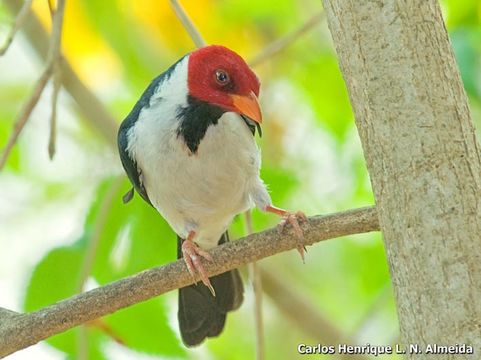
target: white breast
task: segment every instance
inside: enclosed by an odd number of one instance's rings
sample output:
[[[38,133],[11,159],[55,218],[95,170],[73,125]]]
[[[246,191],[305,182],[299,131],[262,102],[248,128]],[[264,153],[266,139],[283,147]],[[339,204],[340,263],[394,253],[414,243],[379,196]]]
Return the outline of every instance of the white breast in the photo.
[[[141,117],[129,134],[129,144],[134,144],[130,149],[142,171],[144,185],[152,203],[168,222],[178,235],[185,238],[190,230],[196,231],[197,235],[195,241],[205,249],[215,246],[222,233],[226,230],[234,216],[248,209],[255,203],[262,206],[270,204],[270,198],[259,175],[260,161],[260,154],[253,136],[245,123],[236,113],[225,113],[219,120],[217,125],[210,125],[196,152],[192,154],[185,144],[182,138],[177,136],[178,120],[173,117],[169,120],[164,112],[161,120],[154,104],[149,108],[143,110]]]
[[[221,235],[227,228],[234,216],[250,208],[254,204],[262,210],[272,202],[259,175],[260,154],[254,139],[247,126],[239,115],[232,113],[226,113],[219,119],[217,124],[209,126],[195,153],[191,153],[184,141],[177,133],[180,122],[177,118],[179,108],[187,107],[187,71],[188,57],[184,57],[178,64],[166,81],[156,89],[149,102],[149,106],[142,109],[138,119],[128,133],[128,153],[136,161],[141,173],[141,179],[151,202],[179,236],[185,238],[190,231],[195,231],[197,235],[195,240],[202,248],[209,248],[216,245]]]

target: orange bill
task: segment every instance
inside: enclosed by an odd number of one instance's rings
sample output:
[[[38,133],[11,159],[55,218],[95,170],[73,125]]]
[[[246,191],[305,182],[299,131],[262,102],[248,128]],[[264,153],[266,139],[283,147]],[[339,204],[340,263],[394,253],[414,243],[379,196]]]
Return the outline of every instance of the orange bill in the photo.
[[[259,124],[262,123],[262,116],[259,103],[257,98],[252,91],[248,96],[231,95],[233,102],[234,107],[238,110],[239,113],[246,116]]]

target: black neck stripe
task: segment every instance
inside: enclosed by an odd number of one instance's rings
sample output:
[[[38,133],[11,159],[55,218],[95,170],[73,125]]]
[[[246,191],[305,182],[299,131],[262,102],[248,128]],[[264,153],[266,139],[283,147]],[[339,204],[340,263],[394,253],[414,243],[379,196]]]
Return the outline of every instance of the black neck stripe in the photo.
[[[177,130],[177,136],[182,137],[188,147],[192,153],[196,153],[201,140],[202,140],[209,126],[213,125],[217,125],[219,119],[225,111],[219,107],[196,99],[188,95],[188,105],[185,107],[180,107],[177,111],[177,117],[180,121],[180,124]]]

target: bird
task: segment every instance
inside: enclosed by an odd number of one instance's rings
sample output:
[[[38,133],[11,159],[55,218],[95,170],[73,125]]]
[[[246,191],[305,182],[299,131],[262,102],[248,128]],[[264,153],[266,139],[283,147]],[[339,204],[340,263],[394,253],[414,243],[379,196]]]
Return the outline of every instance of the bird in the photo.
[[[261,136],[262,115],[259,103],[260,81],[242,57],[232,50],[220,45],[208,45],[186,54],[151,82],[120,126],[118,133],[118,148],[122,165],[133,187],[123,198],[125,203],[130,201],[136,192],[159,212],[177,235],[177,251],[194,279],[199,278],[202,282],[179,289],[178,318],[181,339],[187,347],[199,345],[207,338],[218,336],[223,330],[227,313],[240,307],[243,300],[243,284],[237,269],[209,278],[202,262],[213,260],[208,250],[229,241],[228,227],[235,216],[255,207],[265,212],[274,213],[282,217],[279,227],[281,231],[286,224],[291,224],[297,237],[302,238],[303,232],[300,223],[307,220],[303,212],[293,212],[274,206],[266,186],[260,176],[261,156],[255,138],[256,132]],[[304,259],[304,246],[297,248]]]

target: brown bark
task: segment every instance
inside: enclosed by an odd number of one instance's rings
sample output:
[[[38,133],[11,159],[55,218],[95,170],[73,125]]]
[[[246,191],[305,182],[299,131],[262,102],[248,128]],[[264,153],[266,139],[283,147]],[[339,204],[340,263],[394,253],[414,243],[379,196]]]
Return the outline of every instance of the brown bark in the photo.
[[[434,0],[385,0],[379,1],[323,0],[329,26],[349,93],[365,155],[377,204],[396,297],[402,337],[405,343],[450,345],[468,343],[481,352],[481,261],[480,238],[481,159],[466,97],[446,31],[438,2]],[[453,355],[432,355],[437,359],[451,359]]]
[[[28,314],[19,314],[0,308],[0,358],[36,343],[48,337],[59,333],[81,324],[107,315],[116,311],[175,289],[194,283],[182,260],[180,260],[160,267],[151,269],[67,299]],[[294,249],[300,244],[311,245],[317,242],[341,236],[379,230],[376,208],[370,207],[324,216],[314,216],[309,218],[309,226],[303,224],[304,238],[300,242],[289,229],[280,235],[276,229],[266,230],[214,248],[211,252],[214,261],[204,263],[208,275],[212,276],[287,250]]]

